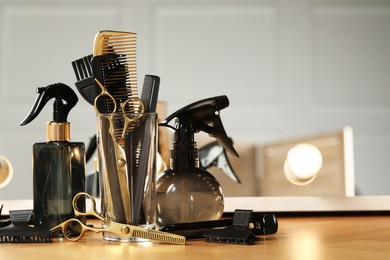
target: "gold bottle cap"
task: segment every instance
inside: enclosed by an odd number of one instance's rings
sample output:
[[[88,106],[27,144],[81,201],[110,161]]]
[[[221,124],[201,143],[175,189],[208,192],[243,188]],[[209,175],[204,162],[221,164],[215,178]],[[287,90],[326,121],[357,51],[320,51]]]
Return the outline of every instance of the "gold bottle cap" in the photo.
[[[57,123],[55,122],[47,122],[46,127],[46,139],[48,142],[53,141],[70,141],[70,123],[68,122]]]

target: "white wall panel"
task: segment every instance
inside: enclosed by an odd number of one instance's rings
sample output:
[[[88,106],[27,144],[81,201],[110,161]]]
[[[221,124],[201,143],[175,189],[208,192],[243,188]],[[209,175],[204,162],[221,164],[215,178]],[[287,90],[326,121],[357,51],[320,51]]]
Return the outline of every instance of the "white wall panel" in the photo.
[[[9,4],[2,6],[1,17],[1,57],[1,85],[8,87],[2,89],[2,99],[13,99],[17,101],[31,101],[35,95],[34,91],[14,91],[18,89],[29,90],[34,87],[62,80],[73,82],[74,76],[70,64],[73,60],[92,53],[92,45],[94,36],[100,28],[115,28],[119,26],[118,19],[124,15],[120,8],[104,5],[92,7],[88,5],[62,5],[54,4],[15,5]],[[86,42],[91,43],[86,46]]]
[[[362,104],[373,102],[381,102],[390,104],[390,53],[389,49],[390,43],[390,5],[364,4],[356,5],[351,3],[342,5],[338,4],[319,5],[315,6],[313,20],[315,72],[315,88],[318,88],[318,97],[320,101],[340,101],[348,105],[344,102],[354,102],[358,101]]]
[[[277,10],[274,5],[246,5],[202,4],[155,5],[154,29],[156,38],[155,45],[155,61],[156,71],[164,79],[161,97],[174,101],[186,102],[214,95],[226,94],[236,102],[249,103],[274,100],[278,97],[280,89],[277,78],[278,47],[277,34],[278,23],[277,16]]]

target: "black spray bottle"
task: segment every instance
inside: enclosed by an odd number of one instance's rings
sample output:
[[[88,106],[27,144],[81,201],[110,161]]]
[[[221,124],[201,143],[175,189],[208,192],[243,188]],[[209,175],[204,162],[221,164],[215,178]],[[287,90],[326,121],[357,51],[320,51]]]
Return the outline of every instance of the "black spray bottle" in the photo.
[[[199,167],[199,154],[196,143],[194,139],[194,134],[203,131],[215,138],[230,152],[238,157],[238,154],[234,148],[224,129],[219,113],[219,111],[225,108],[229,105],[229,99],[225,96],[218,96],[198,101],[186,106],[172,114],[158,125],[172,128],[175,132],[175,138],[172,144],[170,164],[170,168],[157,175],[157,223],[160,227],[168,224],[215,220],[219,219],[222,215],[224,207],[224,200],[222,190],[216,178],[207,171]],[[177,120],[173,126],[169,123],[175,118]]]
[[[34,225],[51,228],[60,223],[74,216],[72,205],[72,199],[78,193],[84,191],[85,179],[85,148],[84,143],[78,142],[70,142],[70,123],[66,121],[70,111],[76,104],[78,100],[77,96],[73,90],[67,85],[60,83],[56,83],[48,86],[37,89],[38,96],[30,113],[20,125],[25,125],[34,120],[42,110],[48,101],[54,98],[53,111],[53,121],[46,123],[46,136],[47,142],[33,143],[33,175]],[[81,210],[85,209],[85,201],[79,200],[81,204],[77,206]]]

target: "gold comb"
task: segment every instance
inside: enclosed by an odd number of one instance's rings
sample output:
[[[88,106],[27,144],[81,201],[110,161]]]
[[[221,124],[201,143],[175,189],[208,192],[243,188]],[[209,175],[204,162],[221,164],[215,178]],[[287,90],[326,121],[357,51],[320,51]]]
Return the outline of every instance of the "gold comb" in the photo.
[[[99,31],[95,37],[93,53],[94,58],[98,59],[98,67],[93,71],[100,70],[101,72],[101,78],[98,77],[99,80],[113,97],[118,105],[130,98],[138,97],[137,71],[136,60],[136,33],[119,31]],[[139,113],[138,106],[126,106],[126,113]],[[107,108],[110,108],[112,100],[108,100]],[[123,108],[118,108],[119,110]]]

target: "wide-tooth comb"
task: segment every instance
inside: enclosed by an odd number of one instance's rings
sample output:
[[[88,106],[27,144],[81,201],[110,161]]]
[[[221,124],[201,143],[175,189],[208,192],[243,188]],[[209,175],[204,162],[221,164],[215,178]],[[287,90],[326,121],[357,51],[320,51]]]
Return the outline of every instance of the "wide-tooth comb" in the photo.
[[[92,69],[91,58],[92,60],[92,55],[92,54],[79,59],[72,62],[72,66],[76,77],[77,82],[75,84],[78,90],[81,95],[89,104],[94,105],[94,100],[96,96],[96,91],[95,89],[93,76]]]
[[[136,34],[130,32],[108,31],[101,31],[96,35],[94,45],[93,58],[101,56],[99,63],[100,70],[102,75],[100,81],[111,95],[112,95],[118,104],[119,104],[131,97],[138,97],[137,73],[136,60]],[[135,111],[127,111],[130,112],[138,112],[135,108]],[[95,75],[95,67],[94,69],[94,77]],[[119,106],[117,111],[120,111]]]

